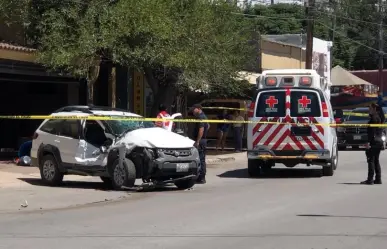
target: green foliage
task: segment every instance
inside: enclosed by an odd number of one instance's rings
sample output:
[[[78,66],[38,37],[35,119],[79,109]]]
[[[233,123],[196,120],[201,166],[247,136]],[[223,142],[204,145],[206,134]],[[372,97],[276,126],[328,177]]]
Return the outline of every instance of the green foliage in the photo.
[[[378,53],[371,48],[378,50],[378,21],[379,15],[375,4],[377,0],[343,0],[341,1],[317,2],[313,10],[316,18],[314,29],[314,36],[321,39],[330,40],[334,37],[333,66],[340,65],[349,69],[376,69]],[[306,31],[306,18],[304,6],[284,4],[277,4],[268,6],[258,5],[246,9],[245,13],[251,15],[249,18],[259,30],[261,34],[294,34]],[[332,31],[333,25],[333,20],[336,15],[335,32]],[[384,49],[387,50],[387,43]],[[385,32],[387,38],[387,29]]]
[[[101,61],[114,63],[145,71],[151,69],[156,80],[156,84],[150,74],[147,75],[149,84],[155,84],[152,88],[155,91],[168,85],[183,87],[199,88],[204,84],[217,84],[221,81],[233,88],[233,83],[230,79],[249,62],[252,52],[248,42],[251,37],[251,29],[244,16],[232,14],[241,10],[226,0],[121,0],[117,1],[83,0],[23,0],[27,14],[24,21],[29,24],[27,32],[29,40],[38,48],[38,56],[40,62],[54,69],[64,69],[80,76],[85,76],[90,67]],[[174,76],[172,81],[165,82],[165,72]],[[0,0],[6,2],[11,0]]]

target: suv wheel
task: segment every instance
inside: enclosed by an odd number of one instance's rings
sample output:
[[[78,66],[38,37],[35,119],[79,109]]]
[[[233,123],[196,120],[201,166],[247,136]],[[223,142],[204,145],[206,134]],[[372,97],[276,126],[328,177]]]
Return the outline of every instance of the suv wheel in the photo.
[[[136,169],[134,163],[129,159],[125,158],[124,162],[121,164],[119,163],[119,159],[116,160],[112,166],[111,171],[111,175],[112,183],[115,189],[120,189],[123,187],[132,187],[135,185],[136,175]]]
[[[177,188],[183,190],[191,188],[195,185],[196,181],[196,178],[191,178],[193,179],[189,179],[178,181],[177,181],[174,183]]]
[[[40,163],[40,171],[41,179],[47,184],[55,186],[61,184],[63,180],[64,174],[60,172],[57,161],[56,160],[53,155],[45,155],[42,159]]]
[[[260,162],[259,160],[249,159],[248,160],[248,173],[250,177],[256,177],[260,176],[261,170],[260,166]]]

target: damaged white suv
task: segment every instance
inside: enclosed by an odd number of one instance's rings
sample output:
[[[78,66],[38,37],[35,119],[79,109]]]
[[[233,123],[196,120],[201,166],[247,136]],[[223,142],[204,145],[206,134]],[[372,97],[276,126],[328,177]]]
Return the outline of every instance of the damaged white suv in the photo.
[[[153,185],[170,183],[174,183],[178,188],[183,189],[191,188],[196,182],[199,164],[199,156],[193,140],[170,131],[154,126],[153,122],[131,120],[131,118],[141,118],[141,116],[122,110],[108,107],[68,106],[55,111],[51,116],[61,116],[65,119],[45,119],[34,134],[31,156],[33,166],[39,167],[42,180],[51,185],[59,185],[63,180],[64,174],[98,176],[106,183],[112,184],[114,188],[119,189],[123,187],[134,187],[136,179],[142,179],[144,183]],[[91,120],[87,117],[109,116],[113,120]],[[71,118],[76,115],[77,119]]]

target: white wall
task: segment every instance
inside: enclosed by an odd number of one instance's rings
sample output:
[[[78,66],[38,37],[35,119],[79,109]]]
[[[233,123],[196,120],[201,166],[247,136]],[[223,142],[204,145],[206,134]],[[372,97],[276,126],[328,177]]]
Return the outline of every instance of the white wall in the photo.
[[[331,74],[331,52],[332,42],[328,41],[325,41],[317,38],[313,38],[313,69],[317,70],[321,76],[323,76],[327,78],[328,82],[330,82]],[[318,70],[323,68],[321,67],[324,66],[324,68],[323,72]],[[322,57],[325,59],[321,60],[321,58]]]

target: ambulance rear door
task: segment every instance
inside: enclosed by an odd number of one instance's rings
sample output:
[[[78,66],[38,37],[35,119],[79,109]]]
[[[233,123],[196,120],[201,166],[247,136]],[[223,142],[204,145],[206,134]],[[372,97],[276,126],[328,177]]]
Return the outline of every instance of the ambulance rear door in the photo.
[[[325,136],[329,127],[320,125],[319,124],[329,123],[329,117],[327,105],[323,94],[319,90],[300,88],[294,88],[290,90],[290,113],[291,123],[293,123],[290,128],[289,143],[288,149],[291,150],[301,151],[310,150],[314,151],[319,150],[330,149],[332,148],[325,148],[328,143],[328,136]]]
[[[286,114],[286,89],[279,89],[261,90],[258,92],[253,116],[249,120],[255,122],[248,125],[248,149],[251,150],[260,148],[268,150],[282,150],[288,142],[288,133],[289,127],[284,121]]]

